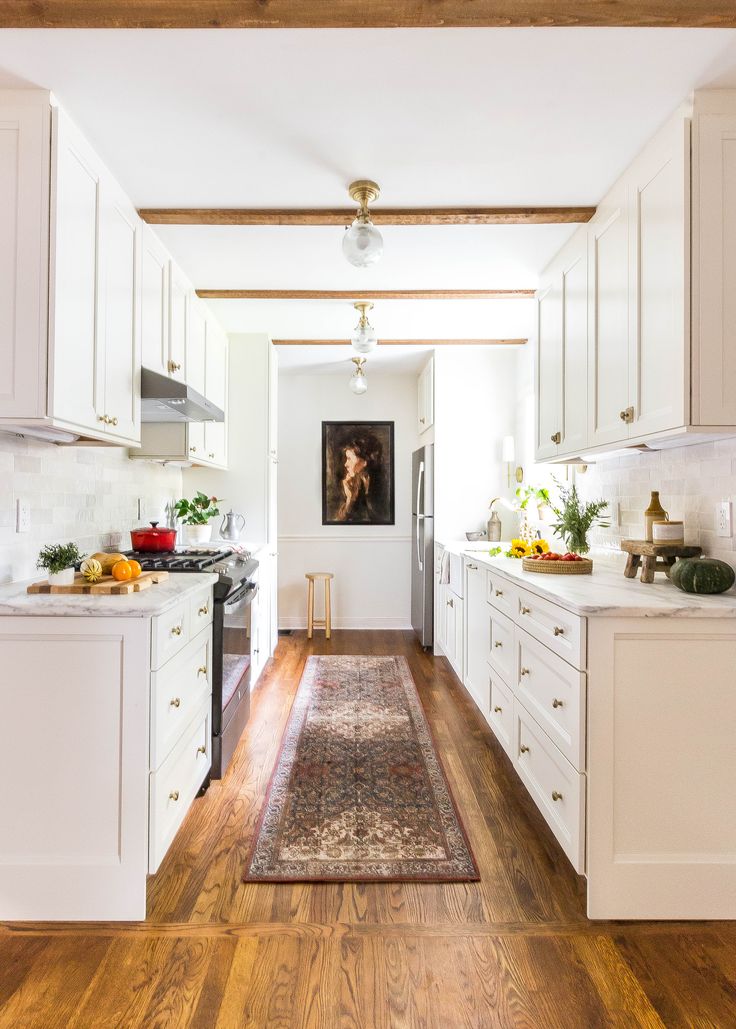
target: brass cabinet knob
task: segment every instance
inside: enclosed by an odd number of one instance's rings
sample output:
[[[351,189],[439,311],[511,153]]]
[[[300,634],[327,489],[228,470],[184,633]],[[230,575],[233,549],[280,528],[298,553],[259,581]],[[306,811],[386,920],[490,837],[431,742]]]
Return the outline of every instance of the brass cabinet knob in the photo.
[[[530,613],[530,608],[523,605],[521,605],[520,608],[520,612],[523,616]]]
[[[208,456],[210,459],[214,459],[215,458],[215,454],[212,452],[211,451],[208,455]]]
[[[171,791],[169,795],[169,799],[174,801],[178,801],[179,797],[179,791],[177,790],[173,790],[175,791]]]
[[[554,801],[558,801],[563,799],[563,795],[559,792],[555,790],[551,794],[553,802]]]
[[[631,424],[634,420],[634,408],[630,406],[620,412],[619,416],[622,421],[627,424]]]
[[[208,605],[206,604],[204,605],[198,609],[198,613],[200,616],[204,616],[208,614],[209,610]]]
[[[206,746],[202,745],[198,747],[197,751],[197,755],[202,754],[206,754]]]
[[[495,596],[499,597],[504,595],[502,590],[496,589],[495,592]]]
[[[195,446],[190,446],[189,450],[191,454],[192,453],[196,453],[197,449],[197,447]]]
[[[198,669],[198,675],[207,675],[207,666],[200,666]]]
[[[494,706],[494,713],[501,713],[502,711],[502,707],[498,706]]]
[[[530,674],[530,669],[529,669],[525,667],[521,667],[520,670],[520,674],[522,677]]]
[[[530,748],[526,745],[521,743],[520,748],[520,753],[523,754],[529,752]]]
[[[551,435],[550,439],[552,443],[557,444],[561,444],[561,433],[558,431]]]
[[[564,703],[561,699],[553,698],[552,705],[554,709],[556,709],[562,707]]]
[[[171,628],[171,635],[176,636],[180,636],[182,633],[182,627],[180,624]]]
[[[553,630],[554,635],[555,637],[563,635],[565,631],[563,627],[555,626]]]
[[[177,372],[181,370],[181,364],[171,360],[168,363],[169,371],[173,373]]]
[[[118,418],[113,416],[110,420],[110,424],[114,426],[118,426]]]
[[[170,706],[175,708],[179,708],[181,703],[181,701],[179,697],[174,697],[170,702]]]
[[[447,600],[447,605],[451,607],[452,608],[454,608],[454,602],[452,598],[451,598]]]
[[[502,648],[503,644],[502,641],[495,641],[494,643],[494,647],[497,648]]]
[[[97,420],[102,423],[107,424],[109,423],[109,419],[107,415],[97,415]]]
[[[478,566],[473,564],[468,564],[468,566],[467,566],[469,570],[478,570]]]
[[[421,416],[419,420],[421,424],[425,424],[425,418]]]

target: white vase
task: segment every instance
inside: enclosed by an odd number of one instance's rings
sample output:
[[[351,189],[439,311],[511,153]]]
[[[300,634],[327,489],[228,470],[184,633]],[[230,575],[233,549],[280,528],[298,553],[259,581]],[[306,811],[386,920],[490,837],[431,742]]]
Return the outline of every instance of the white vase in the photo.
[[[48,581],[50,585],[63,586],[74,584],[75,571],[74,567],[70,567],[57,572],[48,572]]]
[[[203,525],[188,525],[184,526],[185,536],[186,543],[190,545],[200,545],[207,543],[211,540],[212,530],[212,525],[208,523]]]

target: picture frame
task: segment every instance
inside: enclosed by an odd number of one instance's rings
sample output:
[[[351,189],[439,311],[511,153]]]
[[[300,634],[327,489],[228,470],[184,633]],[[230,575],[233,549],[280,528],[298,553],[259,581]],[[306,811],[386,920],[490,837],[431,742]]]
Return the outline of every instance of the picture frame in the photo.
[[[322,421],[322,524],[334,526],[361,525],[395,525],[395,484],[394,421]]]

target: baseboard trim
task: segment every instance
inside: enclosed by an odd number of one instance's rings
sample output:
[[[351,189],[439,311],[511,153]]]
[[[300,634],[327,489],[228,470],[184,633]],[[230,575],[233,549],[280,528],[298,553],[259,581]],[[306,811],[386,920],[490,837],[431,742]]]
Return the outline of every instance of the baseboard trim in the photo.
[[[393,630],[411,630],[411,625],[407,623],[405,619],[399,618],[371,617],[358,617],[346,618],[333,618],[332,629],[355,629],[378,630],[386,629]],[[303,630],[307,627],[305,618],[282,616],[279,621],[279,629]],[[315,632],[322,632],[316,628]]]

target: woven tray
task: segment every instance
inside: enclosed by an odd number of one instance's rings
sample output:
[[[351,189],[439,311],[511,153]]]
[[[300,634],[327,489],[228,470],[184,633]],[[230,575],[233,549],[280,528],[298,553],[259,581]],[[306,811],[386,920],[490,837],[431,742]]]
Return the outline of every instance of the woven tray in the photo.
[[[537,573],[571,575],[591,574],[593,569],[593,561],[585,558],[579,561],[543,561],[527,558],[522,558],[522,570]]]

